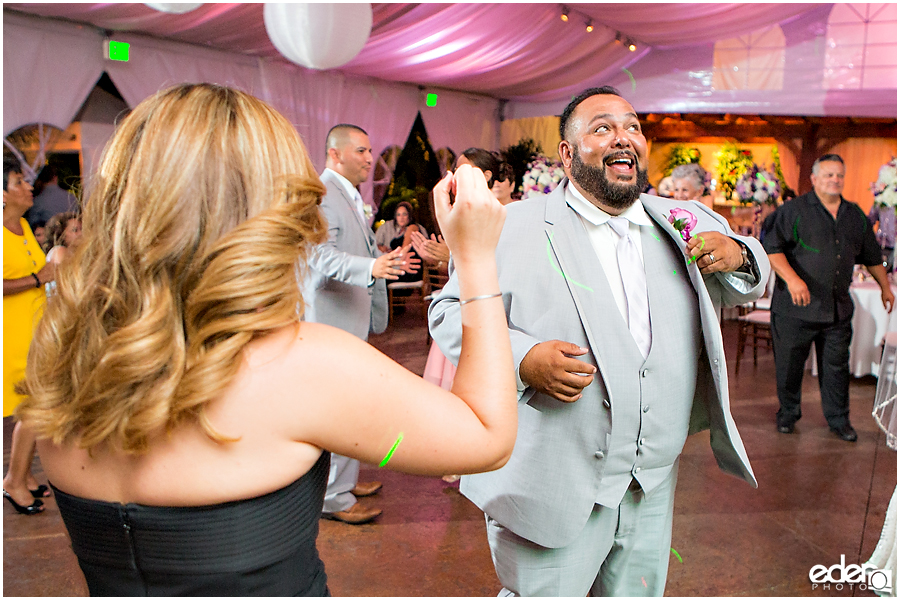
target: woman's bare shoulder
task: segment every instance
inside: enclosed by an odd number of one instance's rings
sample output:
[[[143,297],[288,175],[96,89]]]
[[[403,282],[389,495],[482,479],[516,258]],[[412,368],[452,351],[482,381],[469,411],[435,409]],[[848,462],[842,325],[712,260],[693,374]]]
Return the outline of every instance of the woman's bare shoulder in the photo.
[[[360,339],[336,327],[318,323],[300,322],[279,329],[249,344],[245,350],[244,369],[255,379],[261,379],[271,384],[289,383],[303,377],[314,377],[318,379],[340,373],[341,362],[363,359],[379,353]]]

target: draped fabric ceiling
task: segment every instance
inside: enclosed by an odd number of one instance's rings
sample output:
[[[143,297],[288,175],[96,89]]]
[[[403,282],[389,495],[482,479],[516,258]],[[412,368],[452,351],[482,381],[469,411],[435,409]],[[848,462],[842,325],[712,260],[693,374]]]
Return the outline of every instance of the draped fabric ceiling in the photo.
[[[161,88],[175,83],[206,81],[237,86],[271,103],[297,126],[318,169],[324,167],[324,137],[331,124],[354,122],[368,129],[375,152],[405,141],[417,112],[421,112],[434,149],[447,146],[457,152],[471,145],[499,149],[501,127],[559,113],[573,94],[590,85],[614,84],[640,113],[714,113],[896,117],[896,61],[883,89],[827,89],[822,80],[829,61],[823,49],[843,44],[828,32],[828,16],[840,5],[816,3],[725,4],[659,3],[568,4],[570,21],[561,21],[562,4],[503,3],[413,4],[373,4],[373,28],[367,43],[357,57],[338,69],[317,72],[285,61],[269,40],[263,23],[263,4],[206,4],[184,15],[161,13],[142,4],[4,4],[4,135],[26,123],[45,122],[66,128],[103,71],[107,72],[130,107]],[[714,43],[731,37],[746,40],[771,27],[785,40],[779,54],[764,55],[765,63],[783,67],[783,84],[776,89],[714,89]],[[132,44],[132,61],[123,64],[102,60],[100,47],[106,35]],[[893,14],[892,55],[896,55],[896,4],[853,5]],[[424,92],[439,92],[438,107],[426,107]],[[616,37],[633,41],[637,49],[630,51]],[[363,186],[363,198],[371,198],[371,181]],[[98,135],[91,145],[100,148],[106,137]],[[595,26],[591,33],[584,30],[588,20]]]
[[[390,4],[374,3],[372,34],[359,56],[338,70],[344,73],[477,93],[504,99],[536,101],[558,100],[582,89],[586,80],[601,80],[652,51],[708,45],[716,41],[796,19],[824,5],[818,4],[710,4],[660,3],[571,4],[572,18],[567,24],[560,20],[561,4]],[[6,3],[5,7],[32,14],[88,23],[113,32],[133,32],[256,56],[281,59],[264,30],[262,4],[208,4],[182,15],[161,13],[141,4],[26,4]],[[638,50],[632,53],[615,40],[617,31],[636,43]],[[593,20],[594,32],[585,32],[584,19]]]

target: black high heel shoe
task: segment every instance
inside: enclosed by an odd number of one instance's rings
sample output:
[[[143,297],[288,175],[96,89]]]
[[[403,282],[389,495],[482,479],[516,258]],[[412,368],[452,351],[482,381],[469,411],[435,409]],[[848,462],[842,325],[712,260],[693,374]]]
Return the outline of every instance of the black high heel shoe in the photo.
[[[50,496],[48,486],[44,485],[45,484],[40,484],[37,488],[33,490],[29,489],[29,491],[33,498],[41,498]]]
[[[5,489],[3,491],[3,495],[11,504],[18,513],[28,515],[34,515],[43,512],[43,501],[39,499],[35,499],[31,505],[27,506],[23,506],[17,503]]]

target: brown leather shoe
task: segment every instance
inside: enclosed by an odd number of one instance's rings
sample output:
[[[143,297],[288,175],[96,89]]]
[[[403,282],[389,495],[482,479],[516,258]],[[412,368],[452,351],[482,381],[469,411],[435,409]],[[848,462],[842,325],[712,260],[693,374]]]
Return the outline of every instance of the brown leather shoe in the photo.
[[[341,511],[330,513],[322,513],[322,517],[328,519],[335,520],[350,524],[363,524],[371,521],[382,513],[382,509],[364,509],[358,502],[349,509],[345,511]]]
[[[351,491],[352,494],[357,497],[364,497],[374,495],[383,487],[381,482],[374,481],[372,482],[358,482],[356,486]]]

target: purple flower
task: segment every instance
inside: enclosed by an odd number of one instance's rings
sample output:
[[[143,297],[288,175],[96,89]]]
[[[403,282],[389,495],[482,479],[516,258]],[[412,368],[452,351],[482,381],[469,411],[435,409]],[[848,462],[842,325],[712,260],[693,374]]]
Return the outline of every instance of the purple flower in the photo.
[[[681,235],[684,241],[690,241],[692,229],[697,225],[697,218],[690,211],[679,208],[669,210],[671,211],[668,220]]]

